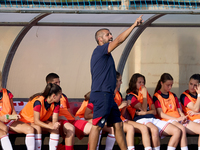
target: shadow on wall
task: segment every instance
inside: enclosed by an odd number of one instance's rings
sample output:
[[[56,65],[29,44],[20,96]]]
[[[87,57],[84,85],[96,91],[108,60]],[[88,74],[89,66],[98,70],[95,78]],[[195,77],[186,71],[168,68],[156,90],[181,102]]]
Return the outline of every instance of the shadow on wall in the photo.
[[[179,32],[182,34],[179,34],[178,40],[179,64],[179,90],[180,94],[186,90],[187,88],[188,90],[188,83],[190,76],[196,73],[200,73],[200,53],[199,49],[200,45],[199,43],[200,39],[197,28],[187,29],[189,28],[182,28],[183,32]]]

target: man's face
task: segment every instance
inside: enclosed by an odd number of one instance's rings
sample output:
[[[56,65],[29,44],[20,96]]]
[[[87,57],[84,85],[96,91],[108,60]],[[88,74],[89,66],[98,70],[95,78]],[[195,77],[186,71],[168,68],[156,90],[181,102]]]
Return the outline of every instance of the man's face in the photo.
[[[51,83],[54,84],[58,85],[59,86],[60,86],[60,82],[59,78],[54,78]]]
[[[109,43],[113,41],[113,37],[111,32],[107,30],[103,30],[102,33],[103,31],[103,36],[101,37],[102,39],[103,44]]]

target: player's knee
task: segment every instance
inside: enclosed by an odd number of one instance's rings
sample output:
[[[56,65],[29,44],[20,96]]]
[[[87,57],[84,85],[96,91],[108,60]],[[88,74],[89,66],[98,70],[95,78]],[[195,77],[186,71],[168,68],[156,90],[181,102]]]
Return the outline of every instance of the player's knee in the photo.
[[[41,134],[42,132],[42,128],[40,126],[36,125],[34,126],[35,134]]]
[[[71,124],[69,123],[65,123],[63,127],[65,129],[63,130],[68,130],[75,131],[75,127]]]
[[[94,130],[98,130],[99,132],[103,129],[99,126],[94,126],[93,124],[92,129]]]
[[[174,128],[173,130],[173,134],[179,137],[183,134],[182,133],[181,129],[178,128]]]
[[[115,128],[111,127],[109,128],[109,132],[107,133],[112,134],[114,135],[114,129]]]
[[[186,129],[182,124],[179,128],[182,132],[182,134],[186,134]]]
[[[116,123],[114,124],[114,128],[118,129],[123,128],[123,123],[121,122]]]
[[[140,129],[140,130],[142,134],[148,133],[148,129],[147,126],[141,124]]]
[[[3,130],[0,130],[0,138],[8,134],[7,133],[7,132]]]
[[[127,134],[127,132],[132,133],[134,133],[134,129],[133,125],[127,124],[125,125],[124,126],[124,130]]]
[[[27,125],[27,127],[25,131],[26,132],[28,132],[25,134],[34,134],[34,128],[29,125]]]
[[[133,126],[132,125],[128,127],[128,132],[133,133],[133,135],[135,131]]]
[[[1,130],[7,134],[8,132],[8,128],[5,124],[5,126],[3,126],[2,125]]]
[[[68,136],[74,135],[75,133],[75,128],[72,124],[68,123],[65,123],[63,127],[64,134]]]
[[[154,127],[153,127],[149,130],[151,130],[151,135],[154,136],[158,136],[159,132],[158,128],[156,126]]]

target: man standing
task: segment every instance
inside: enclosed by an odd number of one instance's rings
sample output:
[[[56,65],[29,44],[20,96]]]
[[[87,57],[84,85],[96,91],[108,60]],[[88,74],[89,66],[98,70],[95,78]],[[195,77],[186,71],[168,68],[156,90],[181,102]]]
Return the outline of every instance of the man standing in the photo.
[[[95,38],[98,45],[93,52],[91,60],[91,68],[92,82],[90,99],[90,103],[93,103],[94,107],[93,112],[93,126],[90,133],[89,138],[89,150],[95,150],[96,148],[100,130],[103,128],[106,122],[108,126],[114,126],[115,137],[118,144],[121,150],[127,150],[127,147],[124,133],[122,129],[123,125],[120,117],[120,113],[117,105],[114,100],[114,92],[116,85],[116,73],[114,61],[112,57],[111,52],[118,46],[125,41],[130,34],[134,28],[142,23],[142,15],[136,19],[135,23],[125,31],[122,33],[114,40],[112,35],[109,29],[104,28],[99,30],[95,33]],[[133,150],[135,147],[128,148],[128,149]]]

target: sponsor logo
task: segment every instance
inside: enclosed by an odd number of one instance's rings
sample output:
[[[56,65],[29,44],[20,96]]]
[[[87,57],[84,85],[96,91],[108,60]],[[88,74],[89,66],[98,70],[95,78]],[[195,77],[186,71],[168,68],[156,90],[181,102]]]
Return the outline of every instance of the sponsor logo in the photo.
[[[102,125],[105,121],[105,118],[104,118],[102,119],[101,120]]]
[[[169,108],[172,109],[172,104],[169,104]]]

